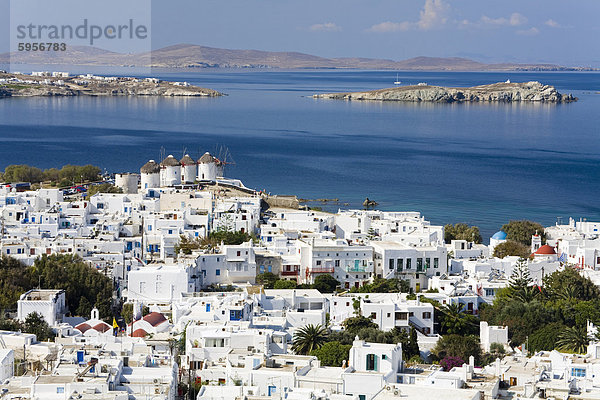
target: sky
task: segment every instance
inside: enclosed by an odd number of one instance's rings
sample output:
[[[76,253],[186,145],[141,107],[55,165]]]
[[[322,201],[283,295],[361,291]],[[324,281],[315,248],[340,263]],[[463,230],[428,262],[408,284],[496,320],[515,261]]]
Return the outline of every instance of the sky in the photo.
[[[571,65],[600,67],[600,0],[323,0],[149,0],[152,8],[152,48],[158,48],[180,43],[189,43],[223,48],[280,51],[296,51],[327,57],[367,57],[399,60],[417,56],[466,57],[485,62],[546,62]],[[10,26],[9,0],[0,0],[0,52],[8,51]]]

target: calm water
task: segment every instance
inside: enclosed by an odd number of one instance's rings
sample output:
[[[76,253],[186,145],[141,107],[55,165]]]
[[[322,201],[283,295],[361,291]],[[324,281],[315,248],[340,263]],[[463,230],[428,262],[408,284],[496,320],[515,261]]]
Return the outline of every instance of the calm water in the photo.
[[[574,93],[581,101],[563,105],[506,104],[416,104],[348,102],[310,99],[313,93],[390,87],[396,78],[396,72],[366,71],[305,71],[215,70],[211,71],[155,71],[156,77],[187,82],[223,91],[229,96],[211,99],[131,98],[52,98],[6,99],[0,101],[0,169],[9,164],[25,163],[45,168],[71,163],[100,165],[112,172],[135,171],[150,158],[158,159],[162,148],[180,158],[185,148],[194,158],[221,145],[228,147],[236,163],[227,170],[227,175],[240,178],[250,187],[308,198],[337,198],[357,208],[367,196],[378,201],[383,210],[419,210],[434,223],[465,222],[479,225],[487,237],[509,219],[527,218],[551,225],[560,216],[600,220],[600,93],[600,73],[401,73],[399,79],[408,84],[422,82],[441,85],[468,86],[507,80],[518,81],[536,80],[555,85],[560,91]]]

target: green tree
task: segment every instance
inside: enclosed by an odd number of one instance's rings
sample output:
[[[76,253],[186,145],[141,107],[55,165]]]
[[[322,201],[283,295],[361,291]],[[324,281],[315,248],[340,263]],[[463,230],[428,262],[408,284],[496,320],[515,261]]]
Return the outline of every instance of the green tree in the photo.
[[[274,285],[274,289],[295,289],[297,286],[296,282],[295,282],[291,280],[277,280]]]
[[[574,299],[587,301],[600,298],[600,289],[588,278],[583,277],[575,270],[571,268],[565,268],[564,270],[555,272],[545,277],[543,281],[544,291],[549,299],[556,301],[560,299]]]
[[[23,331],[27,333],[31,333],[36,335],[37,340],[41,341],[52,340],[56,337],[55,336],[48,324],[38,312],[34,312],[27,315],[23,324]]]
[[[83,166],[79,167],[79,175],[83,176],[83,180],[86,181],[97,181],[100,177],[101,170],[99,167],[88,164],[88,165]]]
[[[529,247],[521,243],[511,240],[507,240],[507,241],[499,244],[494,247],[493,257],[502,258],[509,256],[517,256],[522,258],[526,258],[530,256],[531,252]]]
[[[410,286],[410,282],[407,280],[402,280],[394,278],[388,279],[380,278],[376,277],[372,283],[363,285],[359,288],[352,288],[349,292],[356,293],[408,293],[411,291]]]
[[[98,193],[122,193],[122,189],[118,187],[108,183],[103,183],[101,184],[95,185],[91,185],[87,193],[89,197]]]
[[[80,182],[82,179],[82,177],[77,166],[73,165],[64,165],[59,172],[59,178],[62,180],[66,180],[72,183],[75,182]]]
[[[326,343],[328,334],[326,328],[321,325],[315,325],[309,324],[299,329],[294,333],[292,345],[292,350],[297,354],[308,355],[314,350],[319,348]]]
[[[263,285],[265,289],[273,289],[275,284],[275,283],[278,279],[277,275],[274,274],[270,272],[263,272],[265,273],[258,274],[256,278],[256,282],[261,285]]]
[[[318,290],[321,293],[333,293],[340,284],[334,277],[328,274],[324,274],[317,276],[314,280],[313,288]]]
[[[78,257],[71,255],[44,255],[35,261],[33,266],[29,270],[30,280],[36,284],[39,280],[43,288],[54,289],[64,289],[67,304],[70,311],[86,317],[94,306],[98,308],[101,319],[112,320],[112,297],[113,293],[112,279],[102,274]]]
[[[536,330],[551,322],[556,322],[556,311],[548,307],[543,303],[538,300],[534,300],[529,303],[524,303],[519,300],[508,297],[496,298],[493,305],[480,310],[480,319],[486,321],[491,325],[500,325],[508,327],[511,346],[515,347],[525,342],[528,336],[532,335]]]
[[[530,276],[528,265],[526,259],[520,258],[514,267],[510,277],[507,295],[522,302],[527,303],[537,297],[540,292],[537,288],[532,286],[533,282]]]
[[[441,360],[447,357],[457,357],[463,360],[468,360],[471,355],[475,358],[475,363],[479,364],[482,358],[482,352],[480,346],[479,339],[474,335],[465,336],[453,334],[449,334],[442,337],[437,343],[432,352],[439,360]]]
[[[529,336],[528,345],[528,351],[531,353],[535,353],[542,350],[549,351],[556,349],[556,343],[558,339],[558,335],[566,328],[561,322],[554,322],[546,325],[537,330],[531,335]]]
[[[465,240],[469,242],[480,243],[482,242],[482,238],[478,226],[470,226],[466,224],[462,223],[458,223],[453,225],[449,224],[445,225],[444,230],[444,236],[445,242],[449,244],[453,240]]]
[[[56,168],[50,168],[43,171],[43,179],[44,181],[57,182],[59,181],[59,170]]]
[[[133,303],[124,303],[121,309],[121,315],[127,324],[129,324],[133,322]]]
[[[451,334],[468,335],[477,333],[479,329],[479,322],[477,318],[464,312],[464,304],[460,303],[450,303],[440,309],[441,313],[440,320],[441,318],[441,330],[442,334]]]
[[[195,250],[200,249],[202,246],[201,240],[197,238],[190,239],[187,235],[181,235],[178,243],[174,249],[176,254],[182,253],[187,255],[192,254],[192,251]]]
[[[312,350],[309,355],[316,356],[320,361],[322,366],[328,366],[341,367],[344,361],[348,361],[349,357],[349,352],[352,346],[353,345],[344,345],[337,341],[332,341],[323,344],[320,348]]]
[[[378,325],[376,324],[370,319],[363,316],[352,317],[348,318],[342,322],[342,326],[344,327],[345,331],[353,335],[357,335],[358,331],[364,328],[371,328],[378,329]]]
[[[556,347],[561,350],[565,350],[570,351],[577,353],[585,353],[590,339],[587,334],[587,327],[584,325],[580,326],[569,326],[564,328],[558,335],[556,342]]]
[[[208,239],[215,247],[223,243],[226,245],[239,245],[243,243],[247,242],[254,239],[250,235],[244,232],[238,231],[232,231],[226,228],[220,228],[210,233]]]
[[[409,339],[405,346],[404,342],[402,347],[403,353],[403,357],[405,360],[413,358],[415,356],[420,356],[420,351],[418,343],[418,339],[417,332],[415,328],[411,326]]]
[[[518,242],[526,246],[531,246],[531,240],[533,235],[537,233],[542,236],[542,242],[546,241],[545,240],[544,228],[541,224],[528,220],[513,220],[502,226],[501,230],[507,234],[507,240]]]
[[[0,331],[12,331],[14,332],[23,331],[23,327],[20,321],[14,319],[6,318],[4,318],[4,317],[0,319]]]
[[[43,172],[39,168],[33,167],[26,165],[10,165],[6,167],[3,176],[4,180],[11,183],[18,182],[23,182],[38,183],[43,180]]]

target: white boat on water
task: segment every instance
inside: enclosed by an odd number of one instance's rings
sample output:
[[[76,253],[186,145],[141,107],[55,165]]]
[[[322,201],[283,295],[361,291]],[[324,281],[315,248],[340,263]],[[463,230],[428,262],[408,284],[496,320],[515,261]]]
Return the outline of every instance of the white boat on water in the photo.
[[[403,82],[399,81],[398,75],[397,73],[396,81],[394,81],[394,82],[395,85],[399,85]]]

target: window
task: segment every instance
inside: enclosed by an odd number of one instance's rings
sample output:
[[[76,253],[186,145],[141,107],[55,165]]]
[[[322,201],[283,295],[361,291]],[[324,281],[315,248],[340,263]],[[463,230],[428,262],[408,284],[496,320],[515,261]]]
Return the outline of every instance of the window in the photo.
[[[417,258],[416,264],[417,270],[417,271],[421,271],[423,267],[423,258]]]
[[[321,260],[317,260],[316,263],[317,266],[321,266]]]
[[[215,272],[216,276],[220,276],[220,269],[216,269]]]
[[[439,266],[439,258],[434,258],[434,262],[433,264],[434,268],[438,268]]]
[[[370,314],[370,318],[374,320],[375,318],[376,320],[376,312],[373,312]]]
[[[494,296],[494,289],[485,289],[485,295],[488,296]]]
[[[397,269],[398,271],[402,271],[403,267],[403,262],[404,260],[400,258],[398,258],[397,261]]]
[[[340,267],[340,260],[335,260],[335,267]]]
[[[56,389],[56,393],[59,394],[63,394],[65,389],[64,387],[57,387]]]
[[[430,260],[430,258],[426,258],[425,261],[425,267],[426,269],[430,268],[431,263],[430,265],[431,258]]]
[[[570,374],[574,377],[586,377],[586,372],[585,368],[572,368],[572,373]]]
[[[377,356],[373,354],[368,354],[366,358],[366,370],[369,371],[376,371],[377,369]]]
[[[412,259],[408,258],[407,260],[406,258],[406,268],[407,270],[411,269],[411,267]]]
[[[422,318],[425,319],[431,319],[431,312],[423,312],[422,314]]]
[[[230,310],[230,320],[233,321],[238,321],[242,319],[242,314],[243,314],[242,310]]]
[[[390,318],[391,317],[391,313],[387,313],[387,318]]]
[[[394,269],[394,259],[391,259],[390,257],[389,262],[389,268],[390,270]]]

